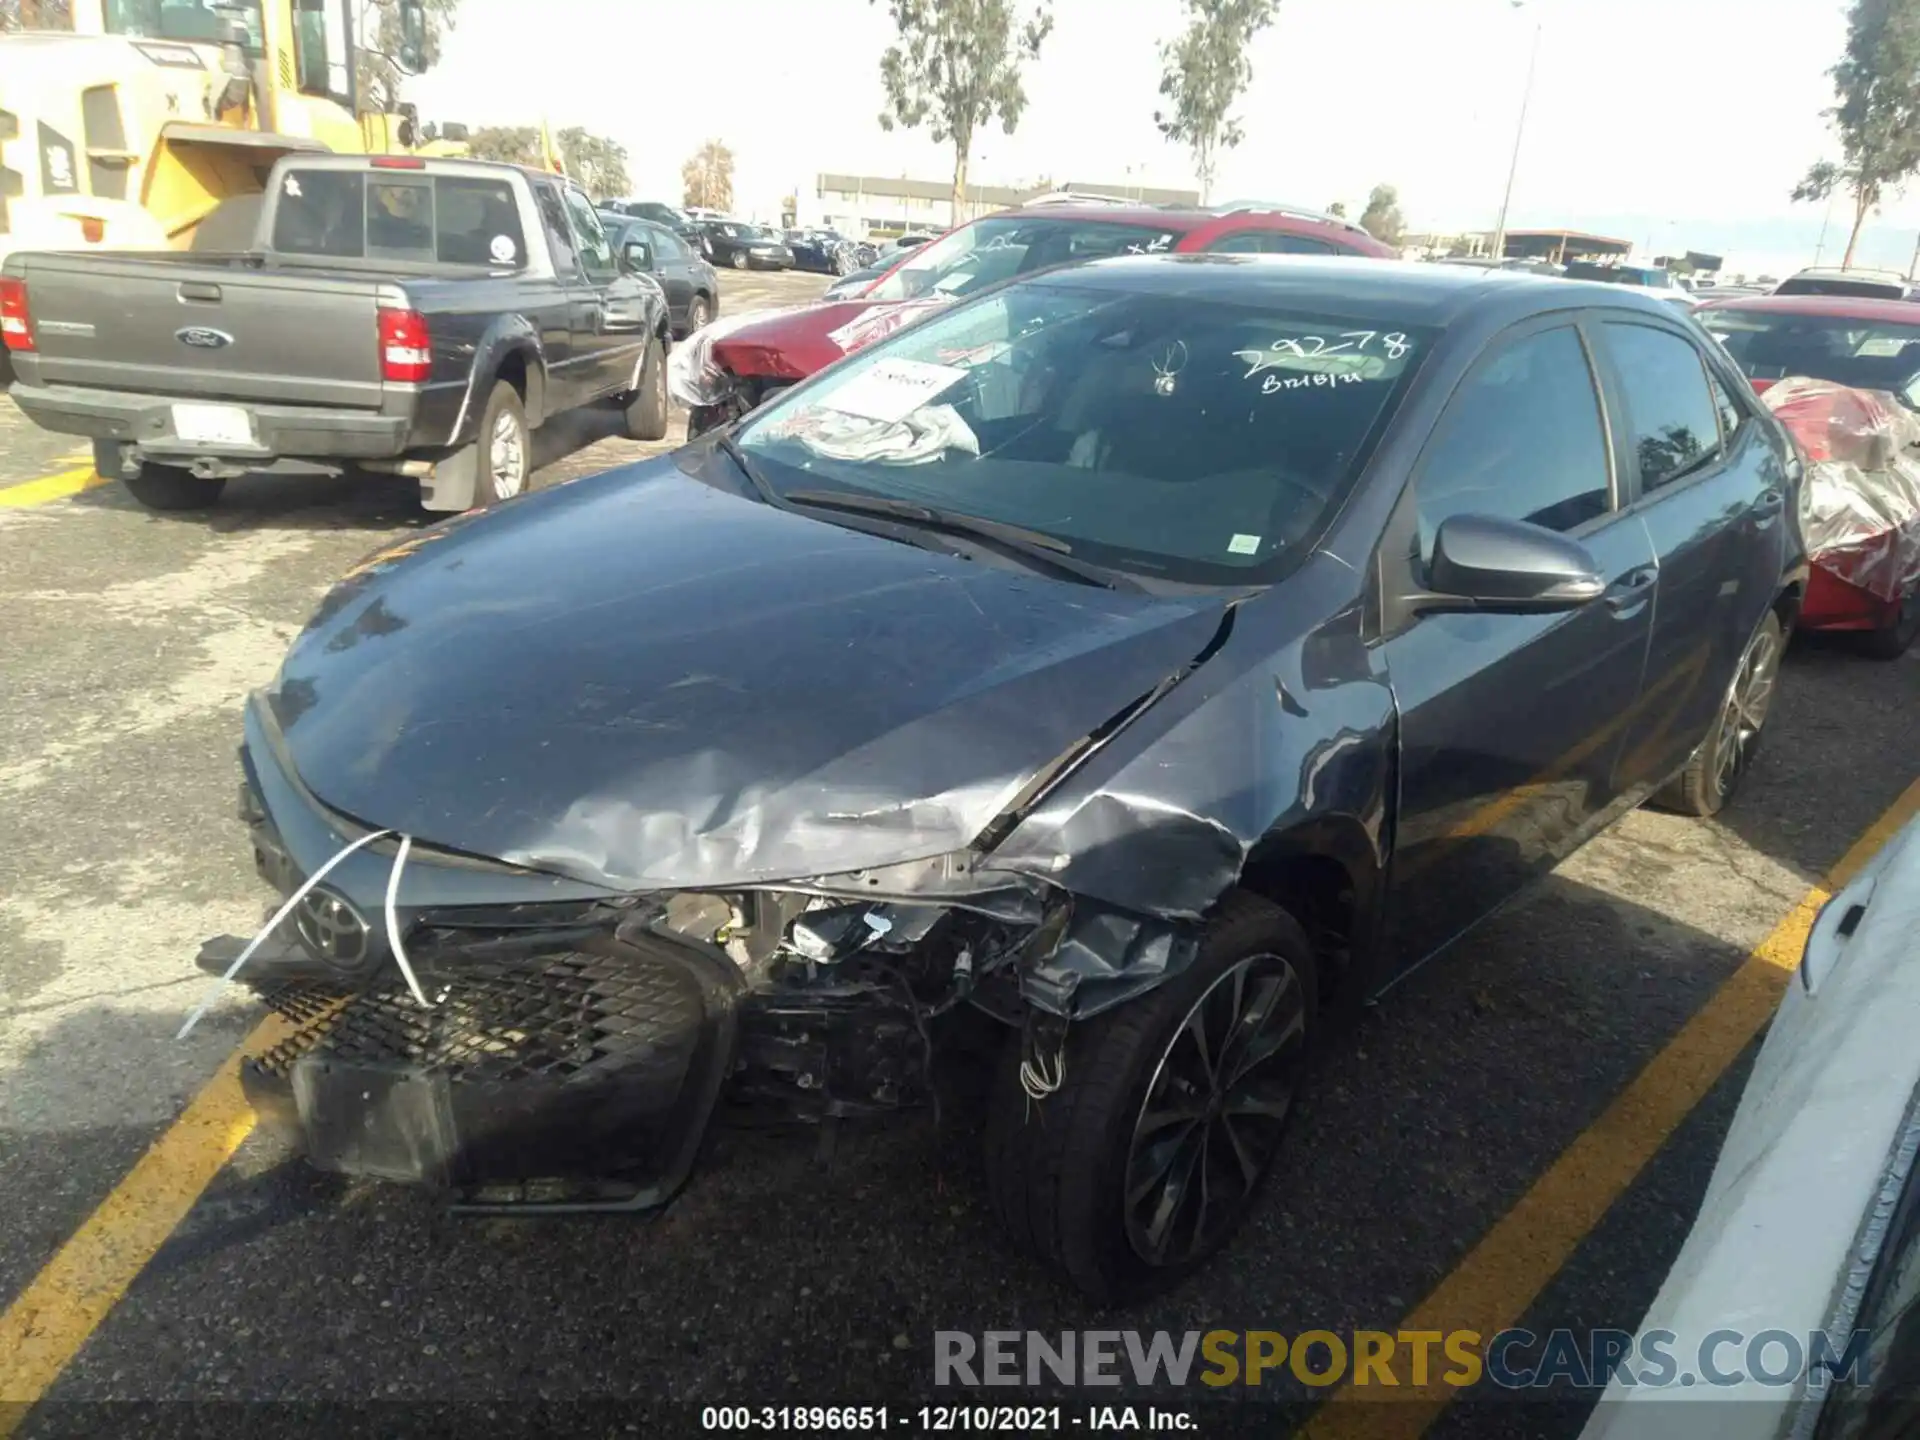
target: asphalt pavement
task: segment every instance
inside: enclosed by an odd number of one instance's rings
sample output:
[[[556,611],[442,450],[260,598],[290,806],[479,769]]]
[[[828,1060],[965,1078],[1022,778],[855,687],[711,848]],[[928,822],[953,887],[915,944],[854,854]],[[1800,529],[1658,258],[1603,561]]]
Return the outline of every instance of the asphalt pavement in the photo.
[[[1689,1023],[1919,774],[1920,662],[1874,663],[1833,645],[1795,645],[1765,749],[1737,804],[1716,823],[1637,812],[1329,1044],[1268,1197],[1232,1254],[1166,1298],[1119,1316],[1099,1313],[1014,1254],[985,1212],[970,1117],[844,1134],[830,1156],[802,1136],[725,1136],[689,1191],[657,1218],[456,1219],[424,1195],[314,1174],[261,1134],[247,1137],[206,1186],[168,1170],[153,1190],[181,1212],[122,1295],[112,1283],[77,1310],[39,1278],[75,1236],[125,1223],[126,1176],[204,1090],[260,1013],[235,995],[185,1043],[172,1037],[201,989],[191,958],[204,936],[253,929],[264,900],[234,808],[240,699],[265,680],[333,577],[365,554],[429,523],[396,480],[315,478],[237,481],[208,515],[152,515],[111,485],[0,510],[0,1133],[0,1300],[20,1336],[69,1335],[74,1353],[30,1414],[0,1384],[0,1434],[229,1433],[336,1403],[376,1402],[370,1434],[414,1431],[433,1405],[480,1404],[491,1434],[551,1401],[608,1401],[582,1433],[698,1431],[702,1405],[931,1403],[935,1331],[1392,1329],[1469,1265],[1500,1265],[1474,1249],[1654,1060],[1685,1040]],[[1550,1257],[1544,1288],[1508,1287],[1526,1326],[1634,1326],[1686,1232],[1748,1060],[1708,1073],[1671,1134],[1642,1132],[1647,1162],[1593,1224],[1564,1203],[1510,1237],[1515,1259]],[[666,450],[615,439],[611,415],[543,431],[539,485]],[[1585,1411],[1578,1401],[1451,1408],[1429,1434],[1572,1437]],[[0,487],[71,471],[82,459],[0,402]],[[1311,1392],[1292,1384],[1280,1410],[1245,1411],[1211,1398],[1197,1433],[1227,1433],[1247,1419],[1273,1435],[1306,1414]],[[817,294],[818,279],[727,275],[728,310]]]

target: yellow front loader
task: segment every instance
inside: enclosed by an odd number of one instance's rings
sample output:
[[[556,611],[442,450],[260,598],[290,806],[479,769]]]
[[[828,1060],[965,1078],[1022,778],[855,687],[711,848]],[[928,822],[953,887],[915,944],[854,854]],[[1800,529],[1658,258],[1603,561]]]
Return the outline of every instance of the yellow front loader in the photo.
[[[251,209],[233,206],[202,230],[223,199],[259,193],[276,158],[303,149],[389,154],[417,148],[413,114],[371,112],[360,93],[354,0],[75,0],[72,31],[36,31],[0,36],[0,258],[15,248],[238,248],[250,233]],[[399,0],[400,53],[387,57],[403,73],[418,72],[425,35],[420,0]]]

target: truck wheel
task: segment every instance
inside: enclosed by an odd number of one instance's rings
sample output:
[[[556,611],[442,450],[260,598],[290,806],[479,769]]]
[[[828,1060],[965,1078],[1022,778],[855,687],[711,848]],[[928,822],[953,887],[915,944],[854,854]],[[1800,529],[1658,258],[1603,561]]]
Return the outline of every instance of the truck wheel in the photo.
[[[1861,652],[1875,660],[1896,660],[1906,654],[1920,637],[1920,584],[1904,597],[1895,618],[1888,626],[1860,635]]]
[[[119,475],[122,483],[138,502],[149,509],[160,511],[186,511],[210,508],[220,499],[226,483],[224,479],[200,477],[183,468],[146,462],[141,464],[136,473]]]
[[[482,415],[476,443],[479,448],[474,484],[473,508],[484,508],[516,496],[525,491],[531,469],[531,441],[522,401],[512,385],[502,379],[495,384]]]
[[[1713,727],[1680,774],[1653,798],[1655,807],[1699,818],[1714,816],[1725,806],[1750,768],[1775,696],[1785,636],[1778,615],[1770,612],[1747,646]]]
[[[1284,910],[1238,890],[1220,902],[1192,965],[1154,991],[1068,1029],[1057,1090],[1040,1100],[1030,1099],[1020,1079],[1021,1037],[1013,1037],[1001,1066],[987,1130],[987,1179],[991,1205],[1017,1242],[1098,1302],[1127,1302],[1171,1287],[1222,1248],[1249,1214],[1281,1145],[1313,1029],[1317,1002],[1317,971],[1306,934]]]
[[[629,397],[625,410],[625,427],[629,438],[641,441],[658,441],[666,437],[670,418],[670,408],[666,380],[665,350],[662,343],[657,337],[649,342],[641,367],[639,390]]]

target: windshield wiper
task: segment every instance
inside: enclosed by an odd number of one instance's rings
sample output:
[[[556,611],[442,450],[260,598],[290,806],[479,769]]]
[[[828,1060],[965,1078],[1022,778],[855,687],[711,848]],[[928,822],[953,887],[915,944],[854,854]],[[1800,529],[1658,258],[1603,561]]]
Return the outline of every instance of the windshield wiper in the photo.
[[[1071,557],[1071,547],[1054,535],[1012,524],[940,509],[904,499],[827,490],[802,490],[787,492],[783,498],[792,505],[876,515],[925,528],[980,539],[1081,582],[1109,589],[1140,588],[1107,568]]]
[[[723,429],[716,433],[716,445],[733,463],[748,480],[764,502],[778,508],[781,502],[778,494],[729,432]]]

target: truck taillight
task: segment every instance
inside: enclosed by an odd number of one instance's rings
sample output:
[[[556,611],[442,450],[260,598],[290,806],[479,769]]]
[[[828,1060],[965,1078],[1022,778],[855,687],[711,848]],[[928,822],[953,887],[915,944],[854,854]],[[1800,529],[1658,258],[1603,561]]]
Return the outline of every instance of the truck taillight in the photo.
[[[35,341],[25,282],[19,279],[0,277],[0,337],[9,351],[34,351]]]
[[[428,379],[431,368],[430,334],[426,318],[415,311],[383,308],[378,311],[378,327],[382,380],[395,383],[422,383]]]

